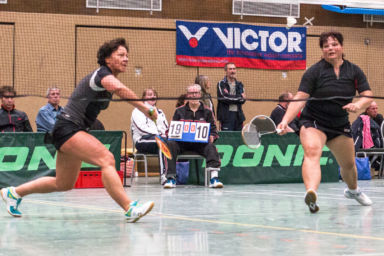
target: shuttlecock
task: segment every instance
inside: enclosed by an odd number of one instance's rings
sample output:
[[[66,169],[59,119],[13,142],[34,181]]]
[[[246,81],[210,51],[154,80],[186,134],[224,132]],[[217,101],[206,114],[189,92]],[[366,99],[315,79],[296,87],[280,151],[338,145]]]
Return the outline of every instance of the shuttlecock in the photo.
[[[287,21],[286,28],[289,29],[294,25],[298,22],[297,21],[294,17],[290,16],[288,18],[287,16]]]

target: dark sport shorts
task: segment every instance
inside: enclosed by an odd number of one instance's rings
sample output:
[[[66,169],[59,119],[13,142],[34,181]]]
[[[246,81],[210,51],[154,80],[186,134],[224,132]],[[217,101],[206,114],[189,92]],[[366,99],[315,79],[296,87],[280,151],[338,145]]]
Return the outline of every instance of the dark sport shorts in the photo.
[[[303,125],[306,128],[312,127],[317,129],[321,131],[326,134],[327,140],[328,141],[329,141],[338,136],[343,135],[352,138],[351,125],[350,123],[349,123],[342,127],[331,128],[318,124],[316,120],[311,119],[307,118],[300,118],[299,123],[299,125],[300,129]]]
[[[88,129],[84,127],[82,127],[69,120],[59,117],[58,117],[52,132],[52,143],[58,151],[64,143],[68,140],[75,134],[80,131],[88,131]]]

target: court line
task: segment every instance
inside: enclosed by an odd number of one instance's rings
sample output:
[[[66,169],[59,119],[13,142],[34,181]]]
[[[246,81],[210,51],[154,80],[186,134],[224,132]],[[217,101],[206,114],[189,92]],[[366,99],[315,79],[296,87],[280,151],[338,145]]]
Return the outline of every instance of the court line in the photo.
[[[299,229],[287,227],[277,226],[272,226],[262,225],[247,223],[243,223],[226,221],[201,219],[178,215],[170,215],[159,213],[152,212],[149,216],[157,216],[162,218],[195,222],[216,224],[237,226],[257,228],[271,230],[288,231],[292,231],[296,232],[316,234],[330,236],[350,238],[356,239],[375,240],[384,241],[384,237],[379,237],[359,235],[332,232],[312,230],[308,229]],[[117,213],[121,214],[124,212],[121,210],[107,209],[93,206],[81,205],[75,205],[71,204],[54,202],[28,199],[27,201],[32,203],[50,205],[54,206],[78,208],[83,209],[88,209],[107,212]]]

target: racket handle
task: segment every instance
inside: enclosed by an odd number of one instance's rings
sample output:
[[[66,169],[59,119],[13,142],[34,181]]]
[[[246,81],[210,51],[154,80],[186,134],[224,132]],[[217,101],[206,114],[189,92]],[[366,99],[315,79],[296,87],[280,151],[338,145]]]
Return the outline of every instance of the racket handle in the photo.
[[[284,130],[280,129],[276,129],[276,133],[278,134],[282,132]]]

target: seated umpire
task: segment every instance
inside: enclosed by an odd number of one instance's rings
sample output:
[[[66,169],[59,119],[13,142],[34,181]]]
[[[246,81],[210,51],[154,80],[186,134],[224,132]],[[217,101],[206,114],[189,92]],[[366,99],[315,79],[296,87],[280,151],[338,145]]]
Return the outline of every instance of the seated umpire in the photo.
[[[211,176],[209,188],[222,188],[223,184],[218,180],[218,173],[220,170],[220,159],[216,147],[213,143],[218,136],[214,116],[212,112],[209,108],[204,107],[203,103],[198,100],[201,98],[201,86],[196,84],[192,84],[187,87],[187,96],[188,102],[184,105],[176,109],[172,120],[177,121],[187,121],[210,122],[210,134],[209,143],[196,143],[190,142],[168,141],[168,145],[172,155],[172,160],[168,160],[167,181],[164,185],[164,188],[176,188],[176,183],[175,179],[176,173],[176,164],[177,156],[186,151],[193,152],[203,156],[206,158],[206,163],[207,167],[210,171]]]

